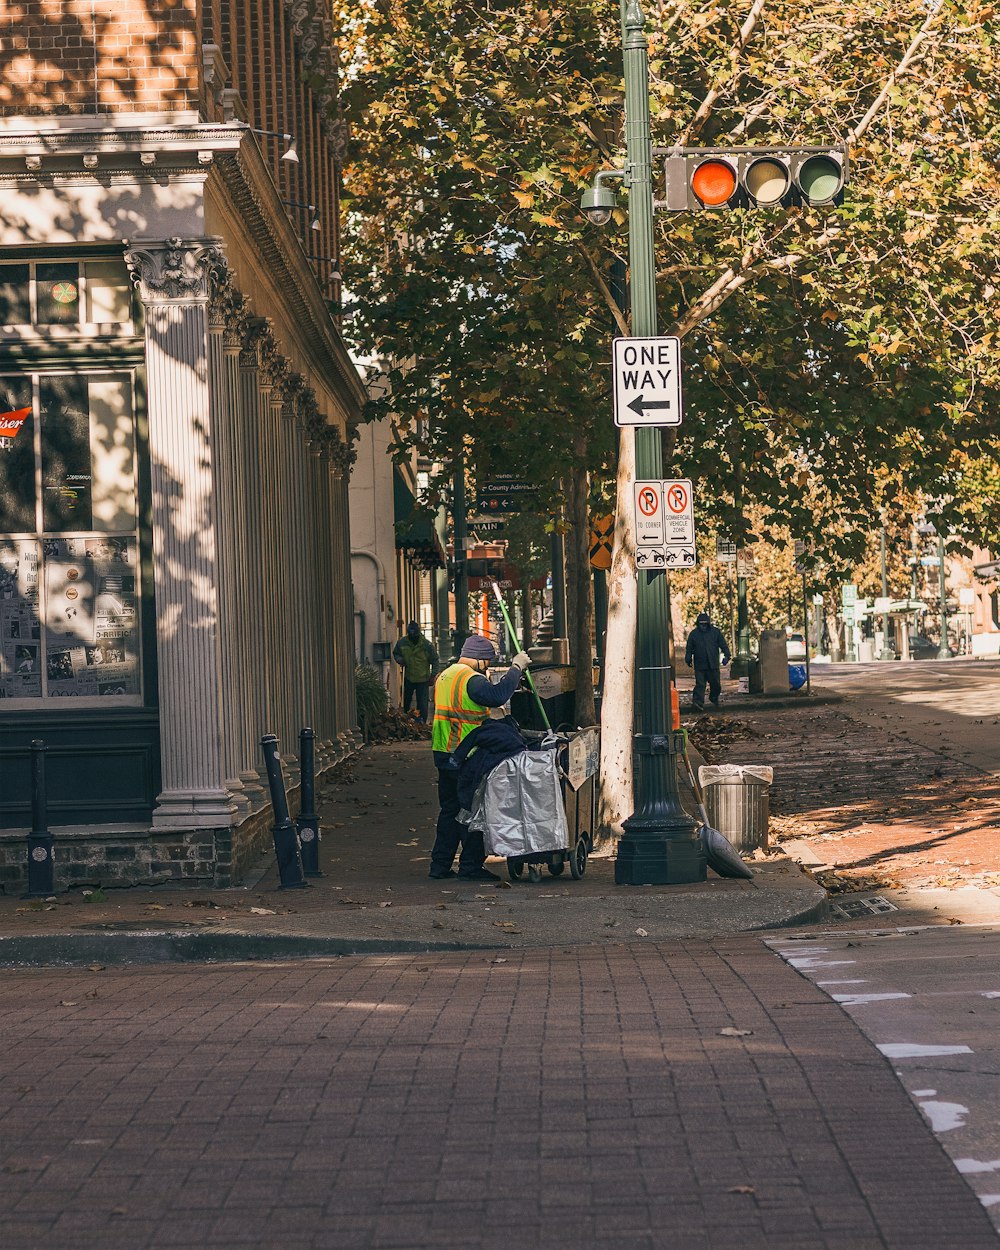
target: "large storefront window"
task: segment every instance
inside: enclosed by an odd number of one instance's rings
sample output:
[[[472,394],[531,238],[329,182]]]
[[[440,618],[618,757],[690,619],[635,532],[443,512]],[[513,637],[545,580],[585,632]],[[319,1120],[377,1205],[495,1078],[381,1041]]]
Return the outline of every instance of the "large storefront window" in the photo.
[[[36,701],[62,697],[140,703],[139,575],[132,374],[126,372],[94,372],[0,375],[0,699]]]
[[[100,260],[43,261],[0,264],[0,327],[10,331],[36,329],[40,331],[52,331],[53,327],[68,327],[73,330],[105,333],[109,331],[132,332],[133,314],[131,285],[126,267],[120,259]]]

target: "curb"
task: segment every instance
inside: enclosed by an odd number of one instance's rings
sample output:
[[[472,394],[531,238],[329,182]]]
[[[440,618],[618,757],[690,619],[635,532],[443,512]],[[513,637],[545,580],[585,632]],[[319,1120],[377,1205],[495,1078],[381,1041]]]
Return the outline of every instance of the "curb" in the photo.
[[[478,950],[496,952],[544,948],[545,942],[536,947],[506,944],[489,945],[480,941],[447,941],[271,934],[266,933],[174,932],[138,925],[135,929],[104,933],[0,936],[0,967],[88,966],[97,962],[106,966],[129,966],[176,963],[216,963],[306,959],[393,954],[427,954]],[[751,926],[741,932],[758,933],[807,925],[829,919],[828,901],[825,895],[795,913],[776,921]],[[621,941],[610,943],[563,939],[557,944],[578,946],[621,945]]]

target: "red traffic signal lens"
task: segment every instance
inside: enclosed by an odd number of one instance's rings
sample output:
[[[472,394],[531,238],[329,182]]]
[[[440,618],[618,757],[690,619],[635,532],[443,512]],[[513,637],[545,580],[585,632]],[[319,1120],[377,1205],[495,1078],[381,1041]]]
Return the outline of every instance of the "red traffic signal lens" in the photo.
[[[727,204],[737,190],[737,180],[735,171],[726,161],[711,159],[700,163],[695,170],[691,182],[691,189],[702,204],[708,207],[717,207]]]

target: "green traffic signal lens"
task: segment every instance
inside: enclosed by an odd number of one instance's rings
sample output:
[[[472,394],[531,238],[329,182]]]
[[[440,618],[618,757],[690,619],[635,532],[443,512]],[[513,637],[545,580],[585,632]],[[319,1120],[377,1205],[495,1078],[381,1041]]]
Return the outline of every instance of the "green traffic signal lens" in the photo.
[[[780,203],[790,187],[790,175],[784,163],[774,158],[762,158],[752,162],[747,169],[744,182],[747,191],[757,205],[766,207]]]
[[[797,179],[799,187],[806,202],[811,205],[821,205],[831,203],[843,187],[844,177],[840,162],[828,156],[819,155],[808,157],[799,169]]]

